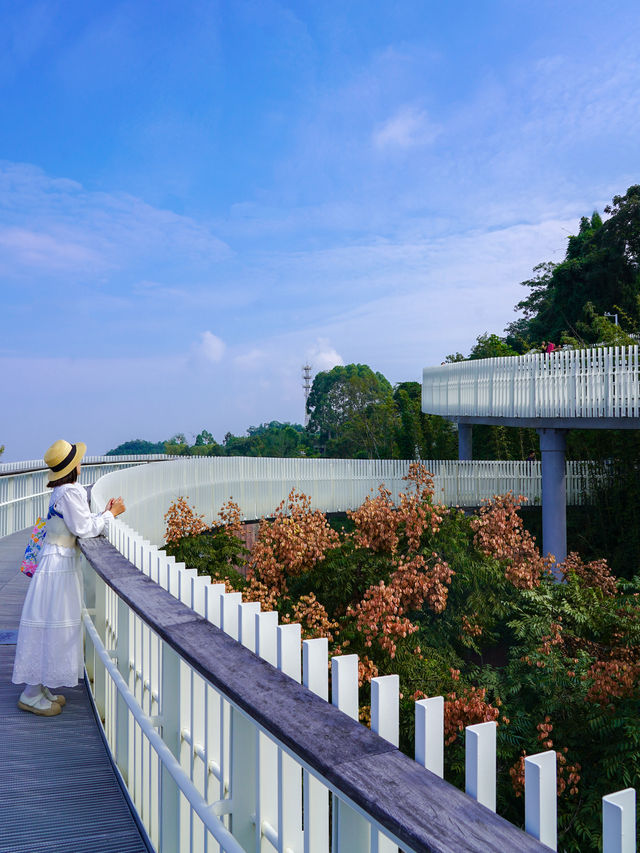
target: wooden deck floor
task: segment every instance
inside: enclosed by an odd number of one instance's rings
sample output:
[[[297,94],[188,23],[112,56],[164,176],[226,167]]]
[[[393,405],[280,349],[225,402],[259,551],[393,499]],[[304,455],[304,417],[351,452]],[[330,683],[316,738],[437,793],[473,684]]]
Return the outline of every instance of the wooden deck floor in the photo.
[[[29,581],[18,571],[27,538],[28,530],[0,540],[0,853],[90,853],[146,853],[149,849],[139,830],[114,772],[94,716],[84,684],[64,690],[68,702],[60,716],[51,718],[38,717],[19,710],[16,704],[21,688],[11,682],[16,635],[23,600]]]

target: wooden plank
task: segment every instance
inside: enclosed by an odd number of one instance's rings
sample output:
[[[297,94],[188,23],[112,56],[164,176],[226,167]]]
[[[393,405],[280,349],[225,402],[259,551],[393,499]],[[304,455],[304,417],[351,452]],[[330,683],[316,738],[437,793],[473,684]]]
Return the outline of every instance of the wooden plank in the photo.
[[[29,579],[19,571],[19,567],[23,557],[30,529],[29,528],[0,539],[0,632],[17,630],[24,600],[29,583]]]
[[[38,717],[19,710],[16,705],[20,687],[11,683],[15,646],[0,646],[0,815],[0,849],[5,853],[59,853],[62,849],[79,853],[146,853],[149,849],[144,841],[117,780],[96,723],[84,685],[64,690],[68,701],[61,715],[51,718]]]

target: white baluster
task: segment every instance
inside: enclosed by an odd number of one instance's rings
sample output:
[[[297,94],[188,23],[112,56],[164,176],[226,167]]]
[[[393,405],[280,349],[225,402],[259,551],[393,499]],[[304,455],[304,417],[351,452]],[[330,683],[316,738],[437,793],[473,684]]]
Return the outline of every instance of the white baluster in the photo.
[[[303,684],[315,694],[328,701],[328,638],[316,638],[303,641]]]
[[[603,853],[636,853],[636,793],[634,788],[628,788],[603,797],[602,802],[603,837]]]
[[[303,775],[303,800],[305,820],[304,843],[304,853],[329,853],[329,791],[320,781],[304,770]],[[306,687],[328,702],[328,638],[316,638],[303,641],[303,683]]]
[[[337,841],[337,853],[369,853],[371,832],[370,824],[338,797],[334,796],[333,823],[333,836]],[[332,657],[332,704],[357,721],[359,714],[358,689],[358,655],[353,655]]]
[[[222,616],[222,622],[220,626],[224,632],[237,641],[239,638],[239,617],[238,610],[242,600],[241,593],[235,592],[233,593],[224,593],[222,596],[222,606],[221,610]]]
[[[331,661],[332,670],[332,703],[342,711],[357,721],[359,714],[358,685],[358,655],[334,656]]]
[[[466,726],[465,757],[465,784],[466,792],[484,806],[495,812],[496,808],[496,735],[497,725],[495,721]]]
[[[302,774],[300,765],[287,754],[278,750],[278,853],[286,853],[287,849],[294,851],[303,849],[302,821]],[[277,627],[277,646],[278,668],[300,684],[301,678],[301,626],[297,624],[288,624]]]
[[[260,602],[242,602],[239,606],[239,641],[246,647],[255,653],[256,649],[255,617],[260,611]]]
[[[277,666],[277,633],[278,615],[277,611],[271,611],[269,612],[259,612],[255,616],[256,653],[273,666]]]
[[[205,618],[217,627],[221,627],[222,623],[222,596],[225,592],[225,587],[224,583],[215,583],[205,588]]]
[[[557,850],[557,788],[556,755],[554,749],[525,758],[525,830],[553,850]]]
[[[399,747],[399,675],[393,675],[371,678],[371,729],[396,747]],[[388,838],[371,827],[371,841],[372,853],[397,853],[399,847]]]
[[[444,774],[444,700],[443,696],[438,696],[415,701],[415,760],[442,779]]]
[[[393,675],[371,678],[371,729],[396,747],[399,747],[399,675]]]

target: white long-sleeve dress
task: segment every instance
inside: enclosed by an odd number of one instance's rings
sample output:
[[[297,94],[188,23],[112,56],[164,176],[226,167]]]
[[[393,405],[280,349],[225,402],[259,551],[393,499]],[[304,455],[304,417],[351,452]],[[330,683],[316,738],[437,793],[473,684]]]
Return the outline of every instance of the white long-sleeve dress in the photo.
[[[21,615],[12,680],[16,684],[41,684],[50,688],[75,686],[83,674],[83,656],[81,619],[82,595],[76,538],[89,538],[99,535],[113,516],[110,512],[92,514],[89,508],[85,489],[78,484],[66,484],[53,489],[50,506],[63,517],[54,516],[47,521],[47,532],[37,570],[30,582]]]

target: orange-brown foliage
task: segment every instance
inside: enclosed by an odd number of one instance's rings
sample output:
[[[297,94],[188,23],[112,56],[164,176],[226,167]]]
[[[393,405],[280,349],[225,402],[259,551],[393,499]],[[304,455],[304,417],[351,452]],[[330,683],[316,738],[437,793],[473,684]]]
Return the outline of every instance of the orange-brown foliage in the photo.
[[[559,567],[565,580],[574,575],[586,586],[599,588],[605,596],[614,596],[617,591],[616,578],[612,575],[606,559],[595,560],[585,564],[577,552],[571,552]]]
[[[168,511],[164,517],[166,523],[165,540],[167,543],[179,540],[187,536],[194,536],[200,534],[207,528],[203,521],[204,515],[200,515],[196,514],[195,509],[188,504],[188,498],[181,496],[171,503]]]
[[[295,603],[291,616],[285,615],[282,620],[284,623],[291,622],[301,624],[302,639],[325,637],[332,642],[339,627],[338,623],[330,619],[325,608],[317,599],[313,592],[308,595],[304,595]]]
[[[613,707],[612,698],[626,698],[632,695],[638,684],[638,679],[640,675],[640,664],[634,661],[613,658],[608,660],[598,660],[592,664],[585,678],[594,680],[586,695],[587,700],[603,705]]]
[[[493,721],[497,720],[500,712],[498,708],[485,701],[486,689],[472,686],[461,689],[461,693],[454,691],[447,696],[444,703],[444,730],[445,744],[450,745],[455,741],[459,733],[463,731],[466,726],[478,723]]]
[[[358,547],[366,548],[375,552],[385,552],[392,555],[396,553],[399,542],[398,529],[398,520],[394,504],[391,498],[391,492],[382,484],[378,488],[379,494],[375,497],[367,497],[362,505],[356,511],[348,511],[347,515],[355,524],[354,541]]]
[[[561,796],[566,792],[572,797],[579,793],[578,785],[580,781],[581,766],[578,762],[568,765],[566,755],[568,750],[565,746],[561,751],[556,749],[557,789],[557,795]],[[509,770],[513,788],[517,797],[523,796],[525,788],[525,752]],[[554,729],[547,715],[544,721],[536,726],[538,733],[538,739],[543,747],[547,750],[553,749],[553,741],[550,737],[550,732]]]
[[[228,501],[223,504],[218,514],[220,521],[220,525],[224,528],[228,535],[239,537],[242,531],[243,526],[242,519],[242,513],[238,504],[230,497]]]
[[[471,520],[471,526],[475,532],[474,543],[483,553],[505,563],[505,577],[518,588],[531,589],[539,585],[542,576],[549,573],[554,560],[552,556],[542,557],[531,534],[525,530],[517,513],[525,499],[522,495],[516,500],[512,493],[501,496],[496,496],[480,509],[478,516]]]
[[[404,479],[414,484],[414,489],[409,493],[400,495],[399,508],[394,505],[389,490],[380,485],[378,497],[368,497],[359,509],[348,514],[355,524],[354,542],[360,547],[390,554],[395,567],[388,582],[380,581],[367,589],[362,600],[347,608],[347,615],[355,617],[357,629],[363,634],[367,646],[371,648],[374,642],[393,659],[396,654],[398,642],[419,629],[405,614],[410,611],[420,609],[425,602],[437,614],[445,609],[453,570],[434,551],[428,561],[422,553],[416,553],[421,546],[423,534],[427,531],[434,533],[439,529],[445,509],[432,506],[433,478],[420,463],[413,463]],[[407,552],[400,556],[398,550],[404,534]]]

